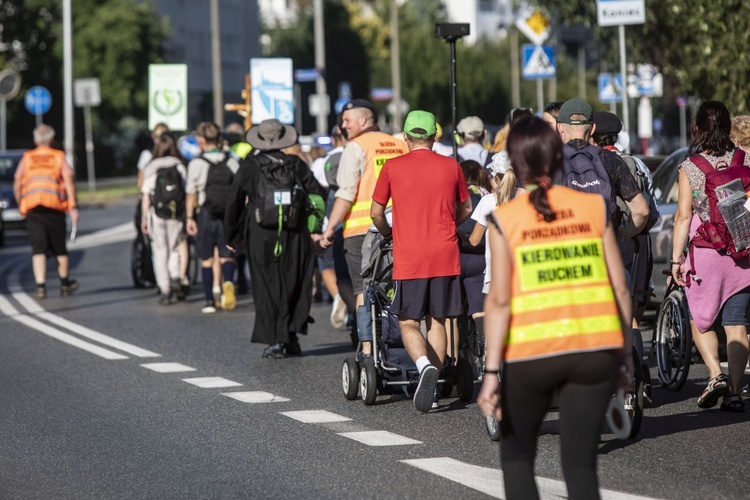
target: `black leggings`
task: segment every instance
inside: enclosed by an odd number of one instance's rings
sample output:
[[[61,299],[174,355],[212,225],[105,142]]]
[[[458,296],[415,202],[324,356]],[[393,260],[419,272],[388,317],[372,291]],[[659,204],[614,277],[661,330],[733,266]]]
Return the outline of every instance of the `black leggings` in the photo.
[[[596,465],[597,447],[606,409],[615,390],[619,359],[615,350],[563,355],[550,358],[505,364],[501,386],[502,421],[501,459],[506,495],[509,500],[539,498],[534,477],[534,466],[538,432],[555,392],[560,391],[559,403],[562,467],[570,499],[599,499]]]

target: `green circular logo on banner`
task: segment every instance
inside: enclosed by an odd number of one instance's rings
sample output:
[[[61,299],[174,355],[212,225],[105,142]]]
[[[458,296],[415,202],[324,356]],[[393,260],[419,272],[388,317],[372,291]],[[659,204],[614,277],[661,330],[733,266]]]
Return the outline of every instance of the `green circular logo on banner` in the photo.
[[[182,108],[184,103],[184,99],[180,91],[169,89],[155,90],[152,102],[156,111],[165,116],[172,116],[179,112]]]

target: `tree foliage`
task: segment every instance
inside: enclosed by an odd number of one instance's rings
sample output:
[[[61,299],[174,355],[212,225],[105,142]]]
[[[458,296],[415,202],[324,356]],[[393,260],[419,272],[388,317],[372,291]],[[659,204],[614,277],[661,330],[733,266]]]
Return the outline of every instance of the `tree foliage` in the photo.
[[[747,50],[750,40],[750,3],[744,0],[646,0],[646,24],[626,27],[629,61],[634,62],[650,63],[660,67],[665,79],[665,91],[672,89],[679,95],[693,96],[703,100],[714,99],[723,101],[733,114],[750,114],[750,55]],[[559,2],[551,0],[537,0],[538,4],[548,10],[559,24],[572,24],[580,22],[596,27],[596,2]],[[596,41],[606,48],[605,54],[616,58],[616,28],[596,28]],[[675,94],[665,92],[665,100],[671,101]]]
[[[162,61],[162,45],[168,34],[168,22],[156,14],[151,3],[132,0],[77,0],[73,5],[72,15],[73,31],[73,78],[95,77],[100,79],[102,103],[95,114],[98,126],[94,129],[100,135],[117,130],[120,120],[125,116],[144,116],[147,108],[148,64]],[[0,23],[2,38],[0,42],[0,67],[16,69],[21,75],[23,84],[22,92],[34,85],[43,85],[49,88],[53,99],[53,109],[44,119],[60,131],[62,124],[63,88],[62,84],[63,62],[62,2],[58,0],[8,0],[0,2]],[[7,105],[12,125],[8,131],[22,133],[27,144],[34,118],[24,110],[22,98],[16,98]]]

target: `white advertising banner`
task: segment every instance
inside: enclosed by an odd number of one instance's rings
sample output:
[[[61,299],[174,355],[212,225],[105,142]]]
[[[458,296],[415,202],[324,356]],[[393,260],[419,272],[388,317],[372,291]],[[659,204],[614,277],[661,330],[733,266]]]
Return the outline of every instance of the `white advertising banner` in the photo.
[[[294,110],[294,87],[292,58],[251,58],[250,62],[252,109],[252,123],[257,124],[266,119],[275,118],[285,124],[293,124],[295,115]]]
[[[149,103],[148,126],[151,131],[160,122],[166,123],[172,131],[184,131],[188,129],[187,95],[187,73],[188,69],[186,64],[150,64],[149,69]]]

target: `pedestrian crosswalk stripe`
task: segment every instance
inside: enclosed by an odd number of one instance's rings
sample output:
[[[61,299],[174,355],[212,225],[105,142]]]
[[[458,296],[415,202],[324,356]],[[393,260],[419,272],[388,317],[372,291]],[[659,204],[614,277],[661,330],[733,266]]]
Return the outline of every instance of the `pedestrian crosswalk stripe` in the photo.
[[[386,446],[407,445],[422,444],[422,442],[387,431],[363,431],[361,432],[351,432],[339,433],[338,435],[360,442],[369,446]]]
[[[244,392],[239,392],[221,393],[222,395],[247,403],[265,403],[286,402],[290,401],[290,399],[274,395],[270,393],[261,391],[248,391]]]
[[[183,379],[183,381],[201,388],[219,388],[236,387],[244,385],[221,377],[199,377],[197,378],[191,378]]]
[[[501,499],[505,498],[503,474],[499,468],[489,468],[472,465],[447,457],[416,459],[402,460],[401,462],[460,484],[486,494],[492,497]],[[567,498],[567,488],[564,481],[546,478],[537,477],[536,481],[541,499],[552,499]],[[611,490],[600,489],[602,500],[646,500],[650,498]]]
[[[179,363],[170,363],[167,362],[163,363],[153,363],[141,364],[141,366],[150,370],[160,373],[174,373],[183,372],[196,371],[196,369]]]
[[[281,414],[298,421],[305,423],[328,423],[350,421],[353,419],[323,410],[309,410],[305,411],[301,411],[281,412]]]

